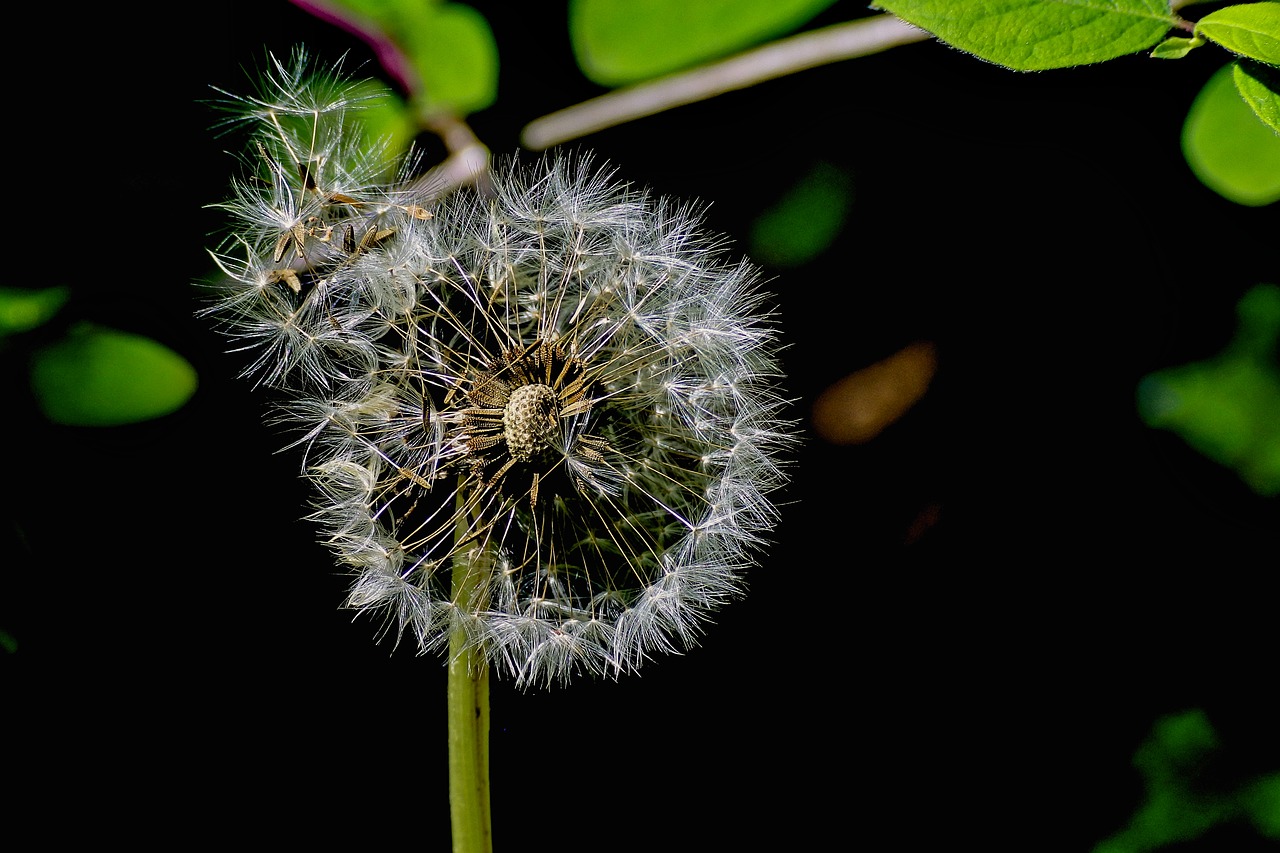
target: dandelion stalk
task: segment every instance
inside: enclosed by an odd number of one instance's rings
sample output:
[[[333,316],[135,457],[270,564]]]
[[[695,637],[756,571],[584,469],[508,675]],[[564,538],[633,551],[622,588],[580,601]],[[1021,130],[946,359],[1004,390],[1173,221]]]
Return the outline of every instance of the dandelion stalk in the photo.
[[[488,764],[489,720],[489,670],[482,656],[467,648],[458,631],[451,637],[447,696],[448,712],[449,784],[454,853],[488,853],[492,848]]]
[[[489,778],[489,668],[482,654],[477,654],[467,641],[464,627],[455,626],[450,633],[447,681],[449,784],[453,853],[489,853],[492,849]],[[467,560],[456,558],[453,570],[453,594],[456,601],[471,601],[481,593],[478,582],[480,575],[474,571]],[[468,532],[459,515],[458,538],[466,536]]]

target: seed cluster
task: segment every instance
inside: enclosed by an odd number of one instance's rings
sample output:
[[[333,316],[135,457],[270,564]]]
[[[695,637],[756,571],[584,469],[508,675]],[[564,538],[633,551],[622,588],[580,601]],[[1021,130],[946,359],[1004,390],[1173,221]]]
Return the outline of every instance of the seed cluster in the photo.
[[[559,404],[556,393],[550,386],[542,384],[524,384],[512,391],[503,411],[503,432],[508,451],[513,461],[527,462],[536,455],[551,447],[557,431],[557,423],[560,417]]]

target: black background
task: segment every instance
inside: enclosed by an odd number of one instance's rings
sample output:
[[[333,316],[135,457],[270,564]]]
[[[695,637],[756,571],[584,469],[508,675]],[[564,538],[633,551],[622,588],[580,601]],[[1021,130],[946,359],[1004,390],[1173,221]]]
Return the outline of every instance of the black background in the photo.
[[[577,142],[657,191],[710,202],[709,222],[744,246],[751,221],[819,159],[851,173],[854,203],[837,245],[803,268],[772,271],[797,418],[827,384],[918,339],[936,343],[940,368],[926,397],[902,420],[866,446],[831,447],[805,431],[775,540],[741,601],[727,608],[691,654],[654,661],[636,678],[521,694],[502,681],[493,686],[492,774],[496,849],[698,849],[702,842],[793,850],[890,838],[895,848],[956,840],[1040,850],[1085,850],[1120,827],[1143,797],[1130,757],[1159,715],[1202,707],[1224,742],[1215,772],[1227,780],[1280,769],[1280,739],[1275,732],[1277,508],[1171,435],[1144,428],[1134,408],[1134,386],[1147,371],[1212,355],[1230,339],[1238,296],[1277,275],[1275,209],[1248,209],[1219,198],[1190,174],[1177,142],[1192,97],[1225,57],[1206,48],[1177,63],[1136,56],[1071,71],[1016,75],[930,42],[804,72],[596,134]],[[167,818],[203,835],[294,840],[362,834],[370,842],[448,849],[443,662],[374,640],[375,626],[338,609],[346,583],[301,517],[308,497],[281,437],[261,422],[267,401],[235,376],[241,364],[197,317],[193,280],[212,270],[206,252],[234,161],[211,132],[210,85],[244,92],[247,69],[298,44],[380,73],[364,45],[280,0],[108,20],[85,81],[93,111],[64,162],[86,200],[68,246],[89,247],[96,262],[76,272],[70,313],[160,339],[196,364],[201,388],[180,413],[137,427],[91,430],[42,423],[13,370],[6,370],[19,435],[7,512],[17,572],[6,572],[3,615],[22,646],[10,662],[62,652],[86,717],[85,754],[144,766]],[[527,121],[601,92],[575,70],[560,3],[475,3],[493,27],[502,64],[498,102],[470,122],[493,152],[514,151]],[[1264,849],[1256,835],[1228,826],[1191,849]],[[839,2],[810,26],[872,14],[863,4]]]

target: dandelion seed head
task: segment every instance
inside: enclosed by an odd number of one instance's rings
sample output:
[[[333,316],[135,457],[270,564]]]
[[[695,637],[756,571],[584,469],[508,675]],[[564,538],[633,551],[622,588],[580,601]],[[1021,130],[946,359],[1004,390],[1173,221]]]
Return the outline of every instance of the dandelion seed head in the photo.
[[[770,494],[786,483],[786,452],[795,440],[780,391],[777,333],[756,267],[731,257],[725,239],[704,229],[701,207],[649,193],[588,156],[497,157],[485,182],[424,201],[375,181],[377,158],[355,145],[358,101],[332,74],[317,83],[303,73],[304,57],[273,64],[258,93],[238,100],[256,177],[232,183],[229,238],[214,252],[224,276],[206,311],[247,356],[246,376],[283,394],[277,420],[291,429],[314,493],[309,517],[352,582],[345,605],[378,619],[379,633],[412,640],[423,653],[442,651],[455,631],[499,672],[525,687],[559,684],[581,675],[618,678],[656,656],[695,646],[714,612],[740,595],[778,517]]]

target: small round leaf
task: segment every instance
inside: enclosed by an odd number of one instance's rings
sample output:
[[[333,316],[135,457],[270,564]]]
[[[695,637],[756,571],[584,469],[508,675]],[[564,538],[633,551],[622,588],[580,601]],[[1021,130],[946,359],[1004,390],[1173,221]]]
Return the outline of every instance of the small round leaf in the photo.
[[[1262,206],[1280,200],[1280,136],[1261,120],[1255,112],[1241,97],[1233,80],[1235,62],[1215,72],[1194,100],[1184,123],[1181,140],[1184,157],[1199,180],[1215,192],[1236,203],[1248,206]]]
[[[104,426],[134,423],[159,417],[177,410],[191,397],[197,386],[196,371],[188,361],[167,347],[149,338],[100,326],[86,324],[75,328],[67,337],[36,352],[33,357],[30,376],[32,387],[42,411],[51,421],[74,426]]]
[[[0,287],[0,337],[37,328],[52,318],[65,303],[69,296],[69,290],[63,285],[36,290]]]

